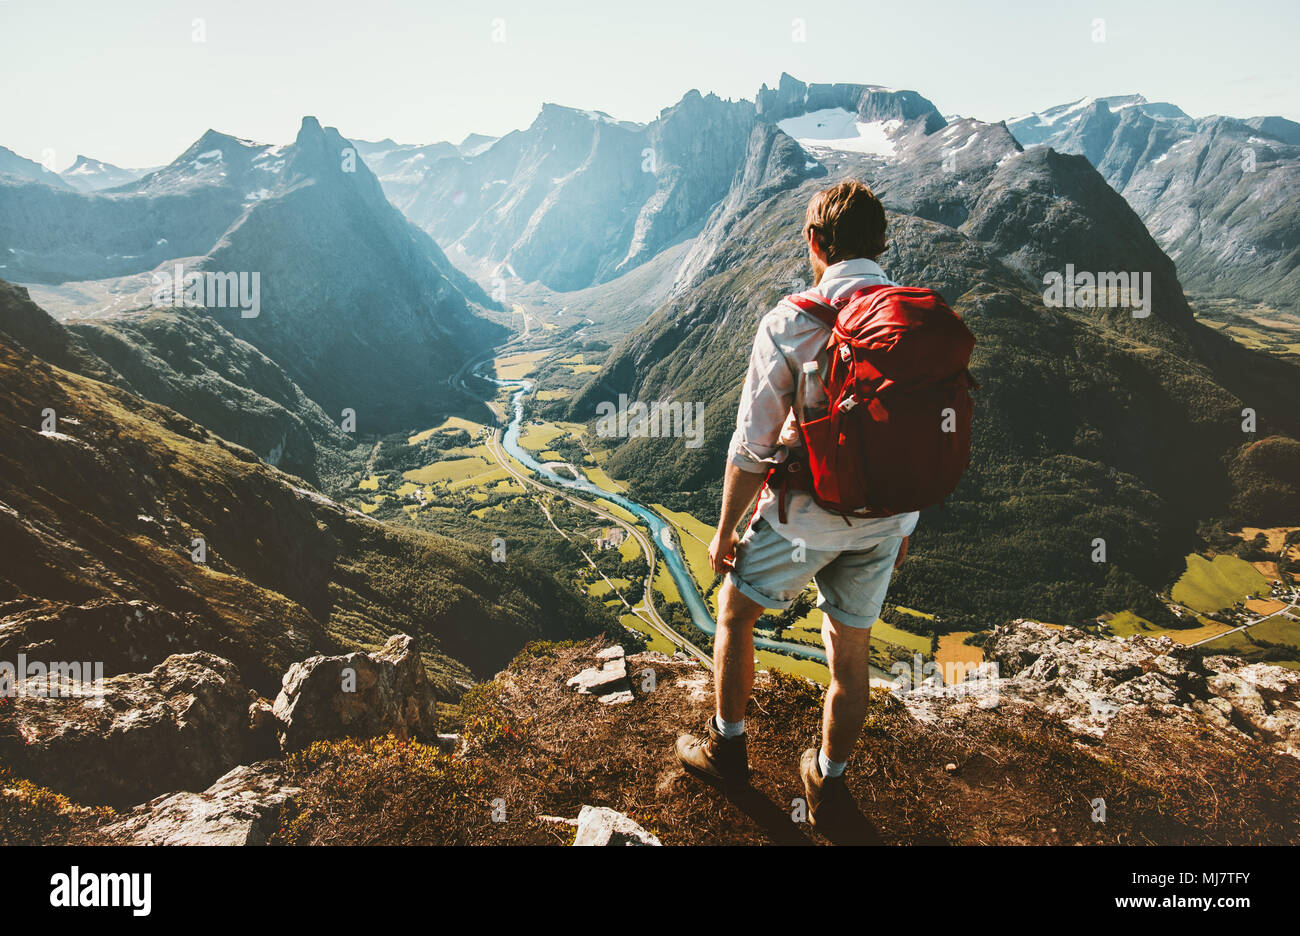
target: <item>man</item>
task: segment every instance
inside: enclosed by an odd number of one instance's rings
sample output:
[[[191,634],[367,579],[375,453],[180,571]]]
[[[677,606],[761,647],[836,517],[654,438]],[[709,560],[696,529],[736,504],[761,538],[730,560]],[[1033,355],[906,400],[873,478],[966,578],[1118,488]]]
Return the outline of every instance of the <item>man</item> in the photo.
[[[787,609],[812,580],[816,582],[831,680],[826,695],[821,746],[804,751],[800,765],[813,824],[827,828],[850,823],[859,815],[843,781],[846,764],[861,731],[868,705],[870,629],[882,609],[892,572],[906,554],[908,537],[919,519],[916,511],[875,519],[851,519],[821,508],[806,490],[787,490],[783,523],[775,494],[763,485],[766,473],[797,441],[792,412],[803,363],[815,360],[826,373],[825,347],[831,331],[821,320],[783,301],[761,320],[752,352],[726,468],[721,516],[708,553],[714,572],[727,575],[719,595],[719,616],[714,648],[716,711],[703,737],[684,735],[677,740],[677,757],[692,772],[723,783],[744,783],[749,775],[744,718],[754,675],[753,627],[764,609]],[[847,180],[816,194],[808,206],[804,231],[816,289],[828,303],[871,285],[893,285],[875,261],[886,248],[886,220],[883,206],[866,185]],[[737,537],[736,526],[762,488],[757,509],[743,538]]]

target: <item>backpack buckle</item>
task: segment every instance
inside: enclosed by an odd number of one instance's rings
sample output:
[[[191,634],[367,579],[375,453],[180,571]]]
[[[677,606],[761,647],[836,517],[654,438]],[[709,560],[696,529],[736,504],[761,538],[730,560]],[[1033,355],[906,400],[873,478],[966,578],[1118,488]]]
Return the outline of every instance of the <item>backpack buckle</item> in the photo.
[[[851,356],[851,350],[848,344],[842,344],[840,347],[840,354],[841,360],[846,362],[850,360]]]
[[[841,412],[846,413],[848,412],[858,405],[859,402],[854,394],[842,399],[836,408]]]

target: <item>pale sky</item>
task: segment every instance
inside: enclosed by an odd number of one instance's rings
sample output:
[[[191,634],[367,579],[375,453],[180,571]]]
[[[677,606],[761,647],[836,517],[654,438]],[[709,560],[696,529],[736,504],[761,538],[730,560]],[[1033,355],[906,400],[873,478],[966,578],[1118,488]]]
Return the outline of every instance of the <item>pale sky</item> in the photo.
[[[82,153],[127,167],[167,164],[209,128],[264,142],[289,142],[305,113],[351,137],[409,142],[458,141],[471,131],[497,135],[530,124],[544,101],[602,110],[622,119],[648,121],[691,89],[750,100],[763,81],[774,86],[783,70],[805,81],[870,83],[917,90],[942,111],[994,121],[1086,97],[1135,92],[1177,104],[1193,116],[1278,114],[1300,121],[1300,2],[1263,0],[1229,4],[1197,0],[1010,0],[913,0],[893,5],[850,0],[630,0],[523,2],[463,0],[0,0],[0,144],[39,161],[50,151],[60,171]],[[1098,18],[1104,20],[1104,42],[1093,41]]]

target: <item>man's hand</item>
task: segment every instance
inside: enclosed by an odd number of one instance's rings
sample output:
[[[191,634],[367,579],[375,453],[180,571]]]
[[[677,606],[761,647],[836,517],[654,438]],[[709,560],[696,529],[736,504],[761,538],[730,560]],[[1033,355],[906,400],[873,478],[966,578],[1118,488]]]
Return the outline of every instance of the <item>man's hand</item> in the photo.
[[[739,537],[735,532],[736,527],[767,479],[765,474],[744,471],[734,464],[729,463],[725,471],[721,514],[716,533],[709,547],[710,566],[716,574],[722,574],[732,570],[734,553]]]
[[[902,541],[894,563],[894,568],[897,569],[907,556],[909,543],[909,537],[905,536]]]
[[[732,570],[734,566],[733,559],[736,545],[740,538],[733,529],[725,531],[719,529],[715,534],[709,546],[709,558],[711,567],[716,574],[722,575]]]

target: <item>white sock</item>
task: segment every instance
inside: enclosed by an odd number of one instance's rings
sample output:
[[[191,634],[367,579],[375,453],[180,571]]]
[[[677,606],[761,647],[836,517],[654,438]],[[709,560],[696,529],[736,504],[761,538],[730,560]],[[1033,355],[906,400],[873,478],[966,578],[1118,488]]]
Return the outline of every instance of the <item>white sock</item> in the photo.
[[[715,724],[720,734],[725,738],[733,738],[741,736],[745,730],[745,725],[744,718],[736,722],[729,722],[724,720],[715,714]]]
[[[819,748],[818,755],[818,763],[822,776],[826,778],[833,778],[842,776],[845,771],[847,762],[837,762],[829,760],[823,749]]]

